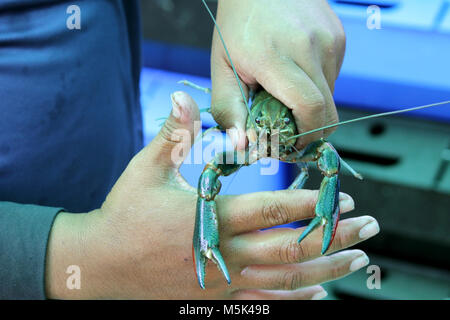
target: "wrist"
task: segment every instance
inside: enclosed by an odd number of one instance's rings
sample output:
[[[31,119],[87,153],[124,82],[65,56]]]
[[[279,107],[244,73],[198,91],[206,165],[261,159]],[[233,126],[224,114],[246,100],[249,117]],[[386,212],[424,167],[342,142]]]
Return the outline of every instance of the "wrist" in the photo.
[[[98,293],[99,284],[97,275],[99,270],[99,262],[95,254],[95,247],[98,243],[94,238],[95,234],[92,232],[97,229],[94,225],[98,215],[97,211],[93,211],[89,213],[75,214],[64,212],[59,213],[55,219],[49,237],[47,252],[45,274],[45,285],[47,298],[52,299],[86,299],[95,298]]]

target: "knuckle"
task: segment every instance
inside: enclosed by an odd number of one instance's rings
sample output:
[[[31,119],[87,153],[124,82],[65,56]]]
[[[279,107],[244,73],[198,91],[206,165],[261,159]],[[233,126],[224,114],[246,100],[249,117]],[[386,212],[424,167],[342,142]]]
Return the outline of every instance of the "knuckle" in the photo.
[[[297,263],[295,262],[301,261],[300,260],[302,256],[302,249],[295,239],[289,239],[280,248],[279,254],[281,263],[286,264]]]
[[[190,131],[186,129],[182,128],[176,128],[176,126],[170,122],[168,122],[161,130],[161,138],[172,146],[181,143],[185,143],[190,141]]]
[[[334,250],[339,250],[345,248],[351,242],[350,235],[345,233],[339,232],[339,230],[337,230],[336,233],[336,235],[333,241],[332,246]]]
[[[315,214],[315,210],[319,197],[319,192],[318,190],[314,190],[313,192],[312,190],[311,196],[304,200],[304,204],[306,209],[310,212],[310,216],[314,216]]]
[[[336,29],[335,36],[336,45],[345,47],[346,41],[346,36],[345,31],[341,24],[340,23],[339,28]]]
[[[344,275],[345,273],[345,265],[341,263],[337,257],[331,256],[329,256],[329,262],[330,268],[328,274],[329,280],[332,280],[337,279]]]
[[[344,243],[343,239],[345,236],[341,234],[336,234],[336,235],[333,240],[332,247],[334,250],[338,250],[342,248],[343,248],[343,243]]]
[[[280,289],[285,290],[290,291],[295,290],[301,287],[303,282],[303,274],[300,272],[291,271],[284,273],[282,277],[281,278]]]
[[[337,29],[335,36],[335,46],[337,55],[342,59],[343,59],[343,55],[345,51],[346,47],[346,35],[343,28],[342,27]]]
[[[176,128],[171,121],[166,121],[165,125],[162,128],[160,134],[161,132],[161,136],[165,141],[170,142],[175,142],[175,143],[180,141],[180,138],[176,131]]]
[[[278,198],[275,196],[271,197],[267,197],[264,202],[262,212],[262,216],[267,225],[273,226],[285,224],[289,222],[289,215],[288,211]]]
[[[329,121],[328,119],[327,124],[335,124],[339,122],[339,118],[338,114],[336,110],[337,109],[333,107],[331,112],[331,116],[329,116]],[[325,130],[325,135],[328,136],[332,133],[337,129],[337,125],[336,127],[329,128]]]
[[[324,110],[326,105],[326,102],[324,97],[320,91],[319,89],[314,89],[306,96],[305,97],[305,101],[303,101],[299,107],[300,108],[306,108],[314,110]]]
[[[296,33],[297,34],[293,36],[292,41],[294,41],[297,46],[301,46],[302,47],[306,46],[307,48],[311,46],[314,42],[315,41],[314,37],[312,33],[305,30],[300,30],[300,31]]]
[[[330,31],[320,31],[319,36],[319,37],[325,48],[326,50],[327,48],[327,52],[334,53],[336,48],[338,39],[336,34]]]

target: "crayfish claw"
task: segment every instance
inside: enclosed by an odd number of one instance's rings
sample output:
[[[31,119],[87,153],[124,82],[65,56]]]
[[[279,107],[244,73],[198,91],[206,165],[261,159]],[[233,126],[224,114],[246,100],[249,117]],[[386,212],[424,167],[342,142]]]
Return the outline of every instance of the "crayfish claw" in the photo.
[[[212,257],[210,258],[217,266],[224,276],[228,284],[231,284],[231,279],[224,260],[218,248],[214,248],[210,249],[210,254],[212,254]]]
[[[205,271],[207,260],[202,254],[196,255],[194,252],[194,258],[195,270],[197,275],[197,279],[199,284],[202,289],[205,289]]]
[[[339,207],[337,207],[334,212],[331,218],[332,219],[327,220],[324,226],[323,234],[322,249],[321,253],[324,254],[327,252],[334,238],[339,218]]]
[[[318,156],[317,162],[319,170],[323,173],[324,177],[321,184],[317,203],[315,209],[315,217],[300,236],[298,244],[309,234],[320,225],[324,225],[323,232],[323,238],[321,251],[322,255],[326,253],[330,247],[335,235],[339,219],[340,210],[339,203],[339,196],[340,184],[338,175],[340,167],[339,156],[331,144],[323,140],[311,144],[311,147],[308,146],[306,150],[306,156]]]
[[[231,282],[230,276],[224,260],[219,249],[219,238],[218,223],[216,211],[216,204],[214,200],[206,200],[199,196],[197,203],[197,209],[193,242],[193,252],[194,264],[199,284],[202,289],[205,289],[205,281],[206,267],[208,260],[212,260],[223,274],[228,284],[232,283]]]
[[[317,216],[309,223],[309,224],[307,227],[300,236],[297,242],[298,242],[299,245],[301,241],[305,238],[314,230],[320,225],[322,220],[321,217]]]
[[[204,252],[198,252],[198,255],[195,249],[194,252],[194,258],[195,266],[198,282],[201,288],[205,290],[205,283],[206,267],[208,259],[213,261],[217,266],[224,276],[228,284],[232,282],[227,268],[224,260],[218,248],[209,248]]]

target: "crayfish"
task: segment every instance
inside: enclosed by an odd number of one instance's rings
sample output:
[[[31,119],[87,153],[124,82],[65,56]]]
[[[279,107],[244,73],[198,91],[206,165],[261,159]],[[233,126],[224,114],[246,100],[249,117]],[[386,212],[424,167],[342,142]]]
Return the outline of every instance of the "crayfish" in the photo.
[[[228,176],[238,171],[243,165],[248,166],[263,158],[269,157],[278,159],[284,162],[296,163],[300,169],[300,173],[288,189],[301,189],[308,178],[308,171],[307,162],[317,162],[318,168],[324,176],[320,187],[318,199],[315,209],[315,216],[298,239],[298,244],[316,228],[323,225],[323,234],[322,255],[327,251],[333,240],[339,220],[339,179],[338,175],[342,161],[335,149],[327,140],[321,139],[311,143],[300,151],[295,148],[297,129],[294,118],[290,109],[266,91],[262,90],[253,95],[251,111],[247,119],[247,130],[254,139],[250,139],[248,147],[243,151],[229,151],[218,153],[205,167],[199,179],[198,186],[198,195],[193,243],[193,253],[195,267],[200,288],[205,288],[205,269],[208,259],[215,262],[230,285],[231,281],[227,267],[219,249],[219,237],[217,211],[215,198],[221,190],[220,176]],[[201,88],[187,81],[181,81],[185,84],[200,89]],[[362,177],[352,170],[357,178]]]

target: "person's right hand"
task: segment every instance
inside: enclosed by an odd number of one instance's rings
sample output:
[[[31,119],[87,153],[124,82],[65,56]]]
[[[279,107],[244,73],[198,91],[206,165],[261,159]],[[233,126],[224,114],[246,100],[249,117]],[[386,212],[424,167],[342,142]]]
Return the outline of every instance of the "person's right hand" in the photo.
[[[178,172],[180,162],[172,162],[172,154],[181,147],[189,147],[194,136],[194,121],[199,121],[199,113],[195,102],[186,94],[178,92],[173,95],[173,111],[158,136],[133,159],[115,185],[100,209],[86,214],[59,213],[52,229],[47,255],[46,274],[47,298],[68,299],[72,298],[151,299],[221,299],[225,298],[278,299],[308,299],[325,297],[325,293],[319,284],[342,277],[365,266],[369,262],[367,257],[361,250],[347,250],[327,256],[320,256],[322,237],[321,230],[313,233],[298,246],[297,240],[303,228],[297,230],[286,228],[260,230],[270,227],[312,217],[318,191],[300,190],[265,192],[235,196],[221,196],[217,197],[221,244],[220,248],[230,272],[232,282],[230,287],[217,269],[209,263],[206,276],[206,290],[200,290],[193,267],[192,256],[192,242],[197,194],[195,189],[187,184]],[[329,253],[341,250],[375,235],[379,231],[375,218],[364,216],[341,221]],[[66,285],[67,277],[66,271],[69,265],[78,265],[81,270],[81,290],[69,290]],[[354,202],[348,195],[341,194],[340,205],[343,212],[354,209]]]

